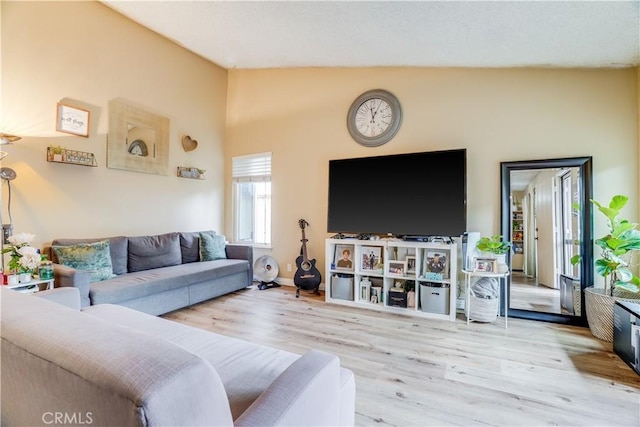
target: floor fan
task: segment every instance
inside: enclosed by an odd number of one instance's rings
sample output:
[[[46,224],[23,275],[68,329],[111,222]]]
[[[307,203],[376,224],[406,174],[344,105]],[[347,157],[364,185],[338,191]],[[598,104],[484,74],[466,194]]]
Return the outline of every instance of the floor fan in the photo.
[[[278,275],[279,269],[276,260],[272,257],[267,255],[263,255],[256,260],[254,264],[254,273],[261,282],[258,286],[259,291],[260,290],[268,289],[278,287],[281,286],[274,281]]]

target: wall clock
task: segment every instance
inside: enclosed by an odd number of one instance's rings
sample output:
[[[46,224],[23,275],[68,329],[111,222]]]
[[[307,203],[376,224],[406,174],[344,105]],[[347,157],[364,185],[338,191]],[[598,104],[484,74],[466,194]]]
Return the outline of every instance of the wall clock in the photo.
[[[400,104],[398,100],[394,95],[387,91],[379,89],[375,89],[366,92],[361,95],[352,103],[347,116],[347,127],[350,134],[355,141],[367,147],[374,147],[382,145],[389,141],[395,136],[399,129],[402,121],[402,112]]]

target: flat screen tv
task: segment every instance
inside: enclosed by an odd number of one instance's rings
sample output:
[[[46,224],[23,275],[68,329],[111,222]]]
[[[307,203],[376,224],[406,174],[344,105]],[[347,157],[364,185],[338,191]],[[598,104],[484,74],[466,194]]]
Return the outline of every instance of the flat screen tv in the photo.
[[[390,234],[398,236],[435,236],[452,237],[462,235],[466,229],[466,149],[451,150],[334,160],[329,161],[328,233],[350,233]]]

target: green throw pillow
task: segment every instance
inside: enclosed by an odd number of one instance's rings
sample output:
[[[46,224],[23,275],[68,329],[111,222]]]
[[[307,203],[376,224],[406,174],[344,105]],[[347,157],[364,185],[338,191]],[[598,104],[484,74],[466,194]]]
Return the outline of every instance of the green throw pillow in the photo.
[[[225,236],[221,235],[213,235],[206,233],[200,233],[199,245],[200,259],[202,261],[211,261],[219,259],[226,259],[226,249]]]
[[[84,243],[66,246],[51,246],[58,259],[58,263],[79,270],[88,270],[91,274],[90,282],[96,282],[112,278],[116,276],[113,272],[109,241],[106,240],[93,243]]]

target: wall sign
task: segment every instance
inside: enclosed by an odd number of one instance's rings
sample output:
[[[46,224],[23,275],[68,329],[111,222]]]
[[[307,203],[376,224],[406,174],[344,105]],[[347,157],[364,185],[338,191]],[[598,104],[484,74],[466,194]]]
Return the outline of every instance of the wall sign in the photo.
[[[89,136],[89,125],[90,115],[89,111],[57,103],[57,122],[56,131],[87,137]]]

